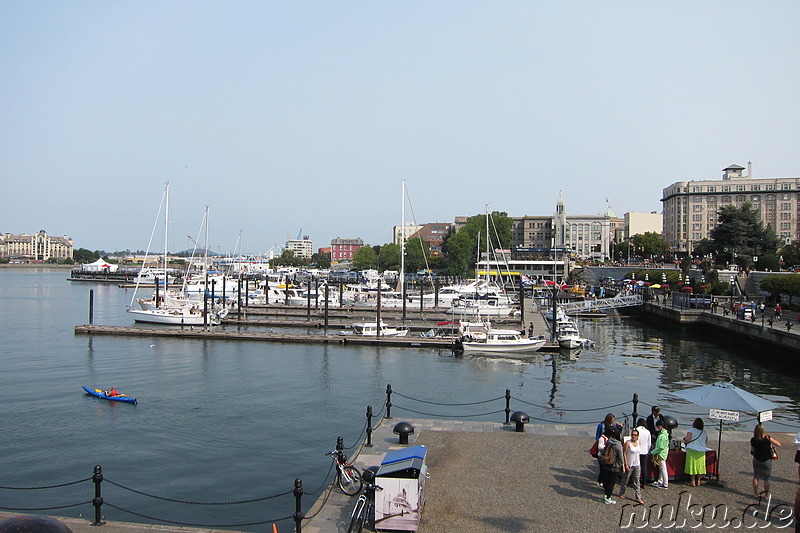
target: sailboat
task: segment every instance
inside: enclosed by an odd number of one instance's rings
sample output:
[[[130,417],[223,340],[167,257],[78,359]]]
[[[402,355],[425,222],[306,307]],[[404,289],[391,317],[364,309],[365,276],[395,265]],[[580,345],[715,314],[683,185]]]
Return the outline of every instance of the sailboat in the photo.
[[[132,315],[135,322],[160,324],[197,326],[218,325],[228,310],[204,312],[204,302],[185,299],[182,295],[170,293],[167,283],[163,284],[164,295],[159,295],[159,284],[156,285],[156,293],[153,306],[143,301],[139,303],[141,308],[137,309],[133,307],[139,285],[137,282],[130,304],[125,310]],[[162,204],[165,208],[165,219],[163,269],[167,273],[168,254],[169,190],[171,190],[167,181]],[[156,220],[160,217],[161,207]],[[155,225],[153,231],[155,234]]]

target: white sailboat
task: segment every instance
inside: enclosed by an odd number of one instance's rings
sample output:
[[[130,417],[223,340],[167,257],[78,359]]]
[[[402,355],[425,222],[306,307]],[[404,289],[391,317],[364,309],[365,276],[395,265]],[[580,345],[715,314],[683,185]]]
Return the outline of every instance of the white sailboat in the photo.
[[[138,286],[138,282],[130,303],[126,311],[132,315],[135,322],[174,325],[202,326],[207,325],[218,325],[226,314],[228,310],[204,312],[205,303],[183,299],[183,295],[169,294],[168,285],[164,284],[165,297],[158,294],[159,286],[156,287],[157,292],[152,306],[143,301],[138,302],[141,309],[136,309],[132,306],[136,300]],[[165,212],[164,250],[163,259],[164,263],[163,270],[167,272],[168,252],[169,191],[169,182],[167,182],[162,202]],[[157,215],[156,224],[159,218]],[[153,231],[155,234],[155,225]]]

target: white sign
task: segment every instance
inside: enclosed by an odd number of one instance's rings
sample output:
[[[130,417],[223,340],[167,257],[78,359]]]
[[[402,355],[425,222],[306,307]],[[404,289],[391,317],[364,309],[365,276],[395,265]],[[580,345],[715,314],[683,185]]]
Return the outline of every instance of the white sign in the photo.
[[[710,409],[709,413],[709,417],[713,419],[724,420],[738,422],[739,420],[739,412],[733,411],[729,411],[717,409]]]
[[[773,418],[773,414],[772,410],[768,410],[770,411],[759,412],[758,418],[759,422],[763,422],[772,420]]]

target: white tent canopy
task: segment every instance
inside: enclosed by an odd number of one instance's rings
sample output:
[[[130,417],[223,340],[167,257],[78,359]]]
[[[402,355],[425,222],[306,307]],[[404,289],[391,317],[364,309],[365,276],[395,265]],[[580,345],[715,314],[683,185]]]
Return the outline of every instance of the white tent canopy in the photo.
[[[103,258],[99,258],[98,260],[92,263],[86,264],[82,264],[82,271],[87,272],[116,272],[118,268],[118,265],[106,262]]]

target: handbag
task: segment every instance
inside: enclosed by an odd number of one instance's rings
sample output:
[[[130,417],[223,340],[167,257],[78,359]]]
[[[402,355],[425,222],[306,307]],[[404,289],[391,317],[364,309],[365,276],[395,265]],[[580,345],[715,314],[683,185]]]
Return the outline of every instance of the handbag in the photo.
[[[599,457],[598,456],[598,441],[596,440],[593,444],[589,451],[590,455],[595,458]]]
[[[771,455],[771,459],[773,460],[777,460],[778,458],[778,454],[776,449],[774,445],[770,444]]]

